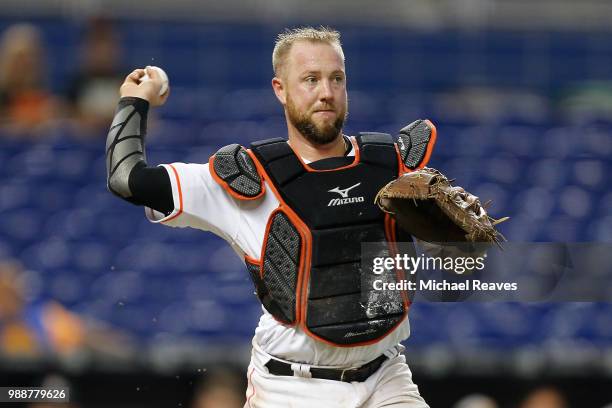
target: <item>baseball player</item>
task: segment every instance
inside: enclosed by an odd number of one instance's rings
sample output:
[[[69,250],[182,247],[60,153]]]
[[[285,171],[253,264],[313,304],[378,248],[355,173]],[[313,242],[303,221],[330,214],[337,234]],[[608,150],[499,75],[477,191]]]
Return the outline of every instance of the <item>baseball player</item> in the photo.
[[[400,240],[401,232],[391,218],[373,203],[379,189],[402,174],[424,166],[435,144],[435,128],[427,121],[415,121],[396,137],[379,133],[362,133],[352,138],[341,133],[347,113],[347,78],[339,33],[330,29],[305,27],[280,33],[273,52],[273,91],[284,109],[289,137],[253,142],[249,148],[234,144],[222,148],[205,164],[172,163],[149,168],[144,157],[148,107],[164,105],[169,94],[158,95],[163,81],[155,70],[146,70],[151,80],[140,82],[146,71],[139,68],[127,76],[120,90],[121,98],[107,140],[107,186],[115,195],[137,205],[144,205],[149,221],[175,227],[191,227],[212,232],[226,240],[244,261],[264,310],[253,339],[245,407],[398,407],[428,408],[414,383],[400,343],[409,336],[408,300],[400,293],[383,308],[373,311],[362,305],[361,268],[361,242],[389,242]]]

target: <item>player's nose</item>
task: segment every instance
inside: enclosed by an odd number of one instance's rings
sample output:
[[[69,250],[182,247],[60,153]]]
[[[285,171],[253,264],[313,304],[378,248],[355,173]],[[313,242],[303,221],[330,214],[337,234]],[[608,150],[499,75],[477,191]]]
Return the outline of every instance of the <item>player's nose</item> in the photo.
[[[334,98],[332,86],[331,82],[328,80],[323,80],[321,81],[320,92],[319,97],[321,101],[330,101]]]

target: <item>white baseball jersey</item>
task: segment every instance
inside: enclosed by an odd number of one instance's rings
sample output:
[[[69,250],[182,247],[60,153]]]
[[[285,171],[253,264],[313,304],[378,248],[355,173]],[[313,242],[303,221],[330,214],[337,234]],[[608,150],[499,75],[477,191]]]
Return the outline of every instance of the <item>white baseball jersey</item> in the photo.
[[[190,227],[212,232],[227,241],[244,261],[244,255],[258,259],[261,255],[267,221],[272,211],[278,207],[279,203],[274,194],[268,193],[256,200],[241,200],[233,198],[212,178],[208,164],[196,164],[175,163],[163,165],[170,177],[174,202],[174,211],[168,216],[146,207],[146,215],[150,221],[174,227]],[[264,352],[284,360],[322,366],[352,367],[362,365],[377,358],[386,351],[393,348],[410,334],[408,319],[376,344],[353,347],[335,347],[314,339],[306,334],[298,327],[285,326],[276,320],[262,307],[263,311],[253,341]],[[348,154],[354,157],[354,150]],[[268,185],[266,191],[271,191]]]

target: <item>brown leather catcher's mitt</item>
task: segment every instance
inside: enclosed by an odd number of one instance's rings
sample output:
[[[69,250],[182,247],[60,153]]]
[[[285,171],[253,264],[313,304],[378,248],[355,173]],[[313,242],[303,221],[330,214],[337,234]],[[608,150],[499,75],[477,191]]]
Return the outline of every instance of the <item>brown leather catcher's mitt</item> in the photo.
[[[481,205],[478,197],[466,192],[463,188],[451,186],[451,181],[436,169],[424,167],[423,169],[408,173],[389,183],[379,191],[374,202],[385,212],[392,214],[402,228],[417,238],[429,242],[486,242],[499,244],[506,239],[495,229],[495,225],[508,219],[508,217],[496,220],[486,214],[485,208],[491,202]]]

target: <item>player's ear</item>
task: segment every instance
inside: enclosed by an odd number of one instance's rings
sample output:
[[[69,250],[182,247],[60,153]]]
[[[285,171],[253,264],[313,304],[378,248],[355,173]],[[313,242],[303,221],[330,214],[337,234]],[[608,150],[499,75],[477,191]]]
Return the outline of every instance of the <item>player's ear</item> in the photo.
[[[275,95],[282,105],[286,105],[286,91],[284,83],[282,79],[278,77],[274,77],[271,82]]]

